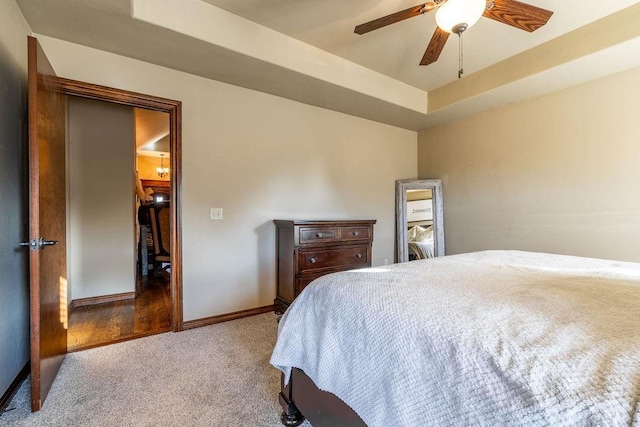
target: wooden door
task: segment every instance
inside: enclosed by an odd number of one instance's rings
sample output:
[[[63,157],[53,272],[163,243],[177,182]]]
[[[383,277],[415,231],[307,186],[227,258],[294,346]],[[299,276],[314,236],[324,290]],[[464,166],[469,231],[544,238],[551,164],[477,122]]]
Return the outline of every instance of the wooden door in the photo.
[[[28,83],[30,206],[29,249],[30,255],[31,357],[32,391],[32,410],[37,412],[41,408],[67,352],[67,300],[66,277],[66,216],[65,151],[65,95],[56,88],[55,73],[36,38],[28,37]]]

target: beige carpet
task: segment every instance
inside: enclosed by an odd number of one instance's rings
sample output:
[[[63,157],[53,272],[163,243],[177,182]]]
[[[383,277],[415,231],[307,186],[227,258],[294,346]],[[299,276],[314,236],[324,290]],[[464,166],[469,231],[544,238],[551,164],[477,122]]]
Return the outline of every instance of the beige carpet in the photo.
[[[25,382],[8,407],[15,409],[0,415],[0,425],[21,426],[280,426],[279,417],[281,411],[277,401],[279,386],[279,372],[268,363],[275,341],[277,329],[276,315],[270,313],[177,333],[168,333],[70,354],[66,358],[42,410],[36,414],[29,411],[29,383]]]

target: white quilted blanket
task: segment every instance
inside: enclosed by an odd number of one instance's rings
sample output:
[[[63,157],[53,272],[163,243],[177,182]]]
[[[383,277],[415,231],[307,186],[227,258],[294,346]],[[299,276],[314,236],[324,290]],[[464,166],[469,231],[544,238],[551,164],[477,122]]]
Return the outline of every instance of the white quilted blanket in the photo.
[[[494,426],[498,425],[609,426],[640,425],[640,264],[514,251],[487,251],[326,275],[307,287],[283,316],[271,363],[288,375],[291,367],[299,367],[323,390],[331,391],[352,407],[369,426]]]

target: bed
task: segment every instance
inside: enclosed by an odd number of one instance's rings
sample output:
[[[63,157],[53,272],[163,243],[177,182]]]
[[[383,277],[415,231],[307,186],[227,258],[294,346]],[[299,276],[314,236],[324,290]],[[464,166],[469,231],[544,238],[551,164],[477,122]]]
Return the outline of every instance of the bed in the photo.
[[[426,227],[419,225],[410,225],[407,234],[407,242],[408,246],[409,260],[414,260],[432,258],[434,257],[434,241],[433,226],[431,225]]]
[[[271,363],[283,372],[281,401],[284,425],[295,425],[305,417],[316,427],[335,425],[402,426],[431,425],[640,425],[640,264],[516,251],[484,251],[327,275],[316,280],[299,295],[281,319]]]

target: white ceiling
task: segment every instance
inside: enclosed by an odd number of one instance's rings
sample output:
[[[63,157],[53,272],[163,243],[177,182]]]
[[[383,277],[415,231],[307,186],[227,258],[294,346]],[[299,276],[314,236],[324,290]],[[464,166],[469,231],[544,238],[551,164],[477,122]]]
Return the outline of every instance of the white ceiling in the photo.
[[[156,149],[155,144],[163,140],[170,134],[169,114],[167,113],[139,108],[133,108],[134,115],[136,148],[137,151],[143,150],[166,151],[170,150]],[[159,144],[163,147],[165,145]]]
[[[436,27],[434,12],[411,18],[363,35],[354,34],[353,29],[357,25],[420,4],[418,0],[203,0],[211,4],[287,35],[421,89],[429,91],[457,79],[458,61],[458,48],[457,37],[450,37],[438,61],[426,67],[418,65]],[[479,22],[464,34],[464,66],[466,74],[470,74],[629,6],[635,4],[637,0],[604,1],[600,0],[522,0],[526,3],[555,12],[547,24],[532,34],[486,18],[481,18]]]
[[[130,57],[244,87],[414,130],[461,118],[479,111],[534,96],[640,65],[640,29],[640,4],[634,0],[599,1],[593,0],[529,0],[530,4],[554,11],[549,23],[534,33],[528,33],[485,18],[465,33],[464,44],[465,78],[457,80],[457,39],[451,36],[437,63],[425,67],[417,66],[435,28],[434,12],[397,23],[361,36],[352,33],[355,25],[416,5],[415,1],[395,0],[16,0],[32,29],[36,33]]]

